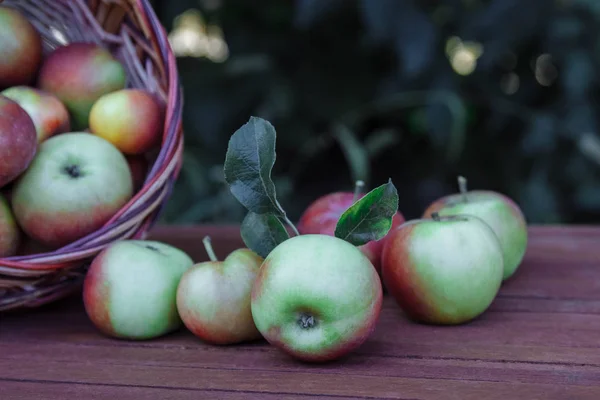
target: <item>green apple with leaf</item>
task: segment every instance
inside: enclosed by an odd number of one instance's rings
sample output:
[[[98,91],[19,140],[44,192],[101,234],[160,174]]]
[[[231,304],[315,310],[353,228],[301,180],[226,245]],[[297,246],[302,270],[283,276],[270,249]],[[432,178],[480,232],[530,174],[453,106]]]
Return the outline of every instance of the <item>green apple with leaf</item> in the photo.
[[[458,180],[460,193],[445,196],[435,201],[427,207],[424,213],[425,218],[431,217],[432,213],[437,213],[441,216],[445,216],[467,214],[477,216],[490,226],[498,238],[502,249],[504,260],[504,267],[503,280],[507,280],[514,275],[521,263],[527,249],[528,237],[528,227],[524,216],[518,205],[511,199],[505,195],[494,191],[486,190],[467,190],[467,180],[459,175]]]
[[[392,219],[398,208],[398,194],[391,181],[374,189],[351,206],[339,218],[333,235],[321,234],[300,235],[277,200],[271,173],[275,160],[275,129],[270,123],[260,118],[253,117],[234,133],[230,139],[225,162],[225,177],[232,194],[249,211],[241,226],[242,238],[247,246],[265,259],[252,289],[251,306],[252,315],[257,328],[265,339],[280,350],[297,359],[309,362],[321,362],[335,360],[351,352],[364,343],[373,331],[380,313],[382,301],[382,284],[373,264],[358,247],[374,240],[380,240],[388,233],[392,225]],[[294,235],[290,236],[284,225],[289,225]]]

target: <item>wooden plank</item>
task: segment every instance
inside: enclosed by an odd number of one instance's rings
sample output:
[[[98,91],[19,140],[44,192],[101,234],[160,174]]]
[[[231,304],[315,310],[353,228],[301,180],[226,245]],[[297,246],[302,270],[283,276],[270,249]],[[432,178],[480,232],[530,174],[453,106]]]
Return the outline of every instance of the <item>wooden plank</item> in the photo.
[[[68,399],[119,400],[124,399],[131,400],[140,399],[185,400],[212,399],[220,400],[306,400],[308,396],[302,395],[271,394],[255,392],[239,392],[231,390],[212,390],[180,389],[164,387],[147,387],[123,385],[98,385],[92,384],[34,381],[14,381],[0,380],[0,389],[9,394],[8,400],[49,400]],[[350,400],[365,399],[365,397],[318,396],[318,400]]]
[[[600,395],[600,387],[594,386],[547,384],[532,384],[513,382],[479,381],[464,377],[460,380],[444,378],[402,378],[382,375],[370,376],[313,372],[308,365],[304,371],[253,370],[165,367],[142,365],[104,365],[91,361],[67,362],[50,360],[34,369],[31,363],[12,360],[0,360],[0,370],[4,379],[18,379],[99,384],[182,388],[187,389],[243,391],[288,394],[292,395],[303,394],[339,396],[359,396],[377,398],[388,398],[438,400],[442,398],[468,400],[504,400],[508,398],[539,399],[560,399],[597,400]]]

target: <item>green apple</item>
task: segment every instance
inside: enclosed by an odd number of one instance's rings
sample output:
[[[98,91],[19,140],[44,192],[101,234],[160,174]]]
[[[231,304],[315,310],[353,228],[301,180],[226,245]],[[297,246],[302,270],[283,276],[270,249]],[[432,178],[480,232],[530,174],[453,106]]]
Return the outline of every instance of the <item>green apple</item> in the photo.
[[[155,338],[173,331],[181,327],[181,320],[178,314],[176,304],[176,291],[181,277],[193,264],[193,260],[182,250],[161,242],[137,240],[126,240],[113,243],[95,257],[85,277],[83,288],[83,299],[86,312],[91,321],[100,331],[109,336],[123,339],[140,340]]]
[[[503,281],[514,275],[521,263],[527,249],[528,237],[528,229],[524,215],[516,203],[508,197],[498,192],[482,190],[467,191],[465,177],[458,177],[460,193],[442,197],[428,206],[423,216],[427,218],[435,212],[442,216],[447,215],[468,214],[476,216],[486,222],[492,229],[499,239],[502,248],[504,259],[504,266]]]
[[[42,244],[52,247],[58,247],[68,244],[89,234],[102,227],[132,196],[132,177],[127,161],[114,145],[103,139],[91,134],[80,132],[71,132],[52,137],[41,144],[38,153],[27,170],[15,183],[12,193],[13,208],[17,221],[26,234]]]
[[[188,270],[182,277],[177,290],[177,308],[185,326],[194,334],[205,341],[214,344],[232,344],[259,339],[261,336],[256,327],[253,320],[250,303],[251,291],[262,262],[263,258],[247,248],[241,248],[232,252],[222,261],[218,261],[210,243],[210,238],[206,237],[203,241],[209,255],[210,261],[198,263]]]
[[[15,220],[8,201],[0,194],[0,257],[7,257],[15,255],[20,243],[21,233]]]
[[[256,326],[266,340],[279,349],[299,360],[314,362],[334,360],[354,350],[368,338],[374,329],[380,313],[382,302],[382,285],[378,274],[373,265],[359,248],[339,238],[324,234],[307,234],[293,237],[276,246],[269,254],[262,265],[252,291],[251,308]]]
[[[385,286],[405,313],[412,319],[419,322],[444,325],[465,323],[482,314],[492,303],[501,286],[504,267],[502,251],[498,239],[490,227],[479,218],[471,215],[440,216],[434,213],[432,219],[422,219],[409,221],[390,233],[382,254],[382,278]]]

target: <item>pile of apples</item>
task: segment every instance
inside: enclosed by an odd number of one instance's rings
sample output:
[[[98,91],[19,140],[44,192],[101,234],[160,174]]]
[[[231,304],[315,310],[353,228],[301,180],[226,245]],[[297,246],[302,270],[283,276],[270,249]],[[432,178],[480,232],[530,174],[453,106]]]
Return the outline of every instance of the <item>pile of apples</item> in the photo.
[[[69,43],[44,55],[41,35],[22,13],[6,6],[0,6],[0,257],[30,254],[57,249],[78,240],[100,228],[126,204],[143,184],[149,163],[149,158],[161,143],[164,120],[164,105],[148,91],[128,88],[125,68],[108,50],[94,43]]]

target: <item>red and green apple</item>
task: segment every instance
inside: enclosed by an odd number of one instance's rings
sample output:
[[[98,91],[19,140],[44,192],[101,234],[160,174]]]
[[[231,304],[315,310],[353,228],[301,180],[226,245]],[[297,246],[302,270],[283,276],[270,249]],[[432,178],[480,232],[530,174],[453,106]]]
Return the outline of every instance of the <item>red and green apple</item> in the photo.
[[[203,241],[209,255],[210,261],[198,263],[184,273],[179,284],[177,292],[177,308],[185,326],[195,335],[208,343],[224,345],[238,343],[260,339],[261,336],[254,323],[250,305],[251,291],[263,259],[254,252],[246,248],[241,248],[232,252],[222,261],[217,260],[208,237]]]
[[[289,238],[275,247],[268,255],[262,265],[252,290],[251,309],[256,326],[266,340],[279,349],[297,359],[310,362],[320,362],[334,360],[347,354],[363,344],[374,330],[382,305],[382,287],[380,278],[369,259],[355,246],[346,241],[330,235],[306,234]]]

